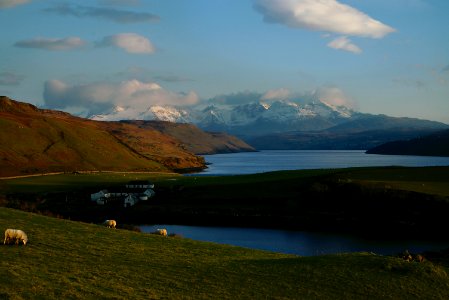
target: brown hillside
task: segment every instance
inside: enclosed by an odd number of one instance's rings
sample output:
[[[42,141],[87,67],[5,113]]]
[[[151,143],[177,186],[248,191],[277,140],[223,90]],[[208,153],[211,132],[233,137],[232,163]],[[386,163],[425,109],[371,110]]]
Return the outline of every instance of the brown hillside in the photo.
[[[156,130],[149,128],[140,128],[134,125],[116,122],[101,122],[75,117],[67,113],[51,110],[39,109],[30,104],[12,100],[0,95],[0,176],[24,175],[49,172],[93,170],[138,171],[165,171],[195,168],[204,168],[204,159],[196,156],[181,147],[181,143],[177,140]]]
[[[221,153],[246,152],[255,151],[254,148],[236,137],[223,132],[206,132],[200,129],[196,126],[192,124],[165,122],[161,121],[121,121],[129,124],[133,124],[146,129],[154,129],[159,131],[164,134],[168,135],[182,142],[182,143],[187,150],[196,154],[210,154]]]

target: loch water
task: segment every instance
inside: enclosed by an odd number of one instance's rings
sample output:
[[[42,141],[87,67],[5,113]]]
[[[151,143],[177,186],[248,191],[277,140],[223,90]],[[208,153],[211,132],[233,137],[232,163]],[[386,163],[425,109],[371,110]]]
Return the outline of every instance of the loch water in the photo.
[[[449,240],[437,242],[431,241],[396,239],[369,239],[349,235],[252,228],[208,227],[160,224],[140,227],[143,232],[152,232],[159,228],[166,228],[169,233],[175,233],[187,238],[198,240],[240,246],[244,247],[305,256],[353,252],[372,252],[384,255],[393,255],[406,250],[415,253],[432,250],[439,250],[449,248]],[[208,155],[204,156],[210,167],[201,173],[189,174],[188,176],[233,175],[258,173],[282,170],[311,169],[328,169],[352,167],[387,166],[406,166],[410,167],[433,166],[449,166],[449,157],[437,157],[365,154],[365,151],[357,150],[266,150],[266,151]]]
[[[140,226],[142,232],[150,233],[159,228],[166,228],[169,234],[176,234],[186,238],[197,240],[238,246],[255,249],[305,256],[311,256],[329,254],[356,252],[371,252],[383,255],[394,255],[402,252],[406,249],[413,253],[420,253],[424,251],[437,250],[445,249],[449,247],[449,241],[421,241],[405,239],[369,239],[351,235],[296,231],[272,229],[228,227],[196,226],[174,225],[161,224],[157,225]]]
[[[433,166],[449,166],[449,157],[420,156],[398,155],[388,155],[366,154],[364,150],[264,150],[257,152],[246,152],[226,154],[205,155],[204,158],[208,164],[208,168],[202,172],[193,175],[228,175],[249,174],[283,170],[312,169],[328,169],[354,167],[389,166],[405,166],[410,167]]]

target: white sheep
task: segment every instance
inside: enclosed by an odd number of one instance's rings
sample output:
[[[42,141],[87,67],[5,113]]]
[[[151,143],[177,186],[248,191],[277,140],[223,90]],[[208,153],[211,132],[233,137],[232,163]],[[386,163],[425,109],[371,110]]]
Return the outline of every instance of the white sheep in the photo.
[[[109,228],[114,228],[114,229],[116,228],[116,224],[117,224],[115,220],[106,220],[103,222],[103,226],[104,225]]]
[[[24,231],[17,229],[6,229],[5,234],[4,244],[9,244],[12,242],[16,242],[14,243],[18,245],[21,241],[25,246],[27,244],[28,240],[27,236]]]

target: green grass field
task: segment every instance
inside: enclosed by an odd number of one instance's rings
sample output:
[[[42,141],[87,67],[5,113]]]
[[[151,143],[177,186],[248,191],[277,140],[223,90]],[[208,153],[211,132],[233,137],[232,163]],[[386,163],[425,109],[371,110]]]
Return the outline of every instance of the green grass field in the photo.
[[[448,227],[449,199],[449,167],[424,167],[418,168],[384,167],[380,168],[356,168],[284,171],[238,176],[183,176],[173,173],[114,173],[70,174],[0,180],[0,205],[49,215],[90,222],[112,217],[129,224],[171,223],[175,224],[265,227],[299,230],[339,231],[367,235],[405,235],[412,237],[447,239],[441,230]],[[91,193],[117,186],[121,186],[134,179],[149,179],[155,183],[156,197],[124,211],[120,202],[116,205],[94,206],[89,199]]]
[[[158,182],[173,178],[177,178],[182,177],[175,173],[153,173],[101,172],[96,173],[65,174],[31,177],[8,179],[0,180],[0,194],[17,193],[37,193],[58,192],[75,191],[90,188],[102,188],[113,185],[123,185],[132,180],[144,180],[149,179],[153,181]]]
[[[399,189],[445,196],[449,196],[449,167],[418,167],[414,168],[400,167],[375,167],[370,168],[324,169],[312,170],[282,171],[248,175],[232,176],[181,176],[174,173],[111,173],[105,172],[81,174],[68,174],[32,177],[0,180],[0,193],[31,192],[29,193],[51,192],[70,191],[92,187],[99,187],[113,185],[122,185],[131,180],[142,179],[148,179],[157,183],[162,186],[178,185],[191,186],[232,185],[242,185],[258,183],[275,184],[281,183],[287,184],[316,177],[328,177],[337,180],[348,180],[367,185],[382,185]]]
[[[391,189],[396,189],[423,193],[444,196],[449,196],[449,167],[417,167],[413,168],[401,167],[388,167],[386,168],[369,168],[343,169],[340,176],[347,179],[353,180],[362,184],[375,185],[381,185],[386,186]]]
[[[428,261],[423,263],[407,262],[399,258],[363,253],[305,257],[280,254],[178,238],[163,237],[123,230],[108,229],[98,225],[51,218],[6,208],[0,208],[0,228],[2,232],[7,228],[21,228],[28,234],[29,242],[28,246],[0,245],[0,299],[207,299],[394,299],[449,299],[449,284],[448,269]]]

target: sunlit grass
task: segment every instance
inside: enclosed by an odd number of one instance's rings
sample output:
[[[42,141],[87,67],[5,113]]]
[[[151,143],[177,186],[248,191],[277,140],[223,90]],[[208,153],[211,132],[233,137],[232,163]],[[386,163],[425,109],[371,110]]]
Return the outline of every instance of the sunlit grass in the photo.
[[[306,257],[280,254],[178,238],[170,238],[122,230],[114,230],[97,225],[50,218],[0,207],[0,230],[9,227],[21,228],[27,232],[29,239],[29,246],[0,246],[0,298],[19,298],[65,299],[69,298],[96,299],[102,298],[129,299],[169,298],[250,299],[273,298],[300,299],[309,298],[332,299],[352,298],[395,299],[447,299],[449,295],[449,280],[446,269],[428,262],[422,263],[406,262],[398,258],[362,253]]]

